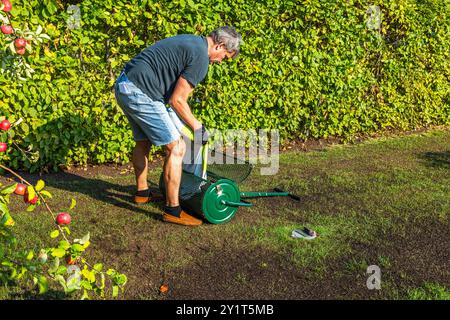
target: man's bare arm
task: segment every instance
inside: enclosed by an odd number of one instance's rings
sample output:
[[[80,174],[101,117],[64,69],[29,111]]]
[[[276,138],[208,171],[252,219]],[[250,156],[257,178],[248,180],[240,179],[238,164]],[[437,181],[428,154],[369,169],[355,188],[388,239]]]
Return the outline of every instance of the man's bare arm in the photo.
[[[189,95],[192,93],[193,89],[192,85],[185,79],[181,76],[180,76],[170,99],[169,103],[176,112],[180,117],[189,127],[195,131],[201,128],[201,123],[193,115],[187,102]]]

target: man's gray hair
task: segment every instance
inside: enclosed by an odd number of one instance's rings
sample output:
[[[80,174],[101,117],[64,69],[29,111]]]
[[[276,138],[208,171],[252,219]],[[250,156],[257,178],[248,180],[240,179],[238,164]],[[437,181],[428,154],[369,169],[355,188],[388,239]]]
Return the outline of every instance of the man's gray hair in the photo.
[[[232,27],[228,26],[224,26],[216,29],[209,34],[209,35],[213,40],[215,44],[224,44],[227,51],[231,53],[234,52],[233,59],[237,57],[240,51],[240,45],[243,43],[241,35]]]

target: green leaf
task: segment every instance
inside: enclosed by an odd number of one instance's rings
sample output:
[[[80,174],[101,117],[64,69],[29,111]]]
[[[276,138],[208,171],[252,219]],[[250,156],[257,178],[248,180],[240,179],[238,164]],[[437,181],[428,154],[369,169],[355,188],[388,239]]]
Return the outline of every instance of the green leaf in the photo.
[[[18,277],[18,270],[17,268],[13,268],[9,270],[10,272],[10,274],[8,278],[10,280],[16,280]]]
[[[69,242],[68,242],[65,240],[61,240],[58,245],[58,248],[60,248],[64,250],[66,250],[70,248],[70,246]]]
[[[51,266],[48,271],[51,274],[55,273],[57,270],[60,264],[60,261],[58,257],[56,257],[53,262]]]
[[[114,285],[112,289],[113,289],[112,292],[112,297],[114,298],[118,296],[119,288],[117,285]]]
[[[1,202],[0,203],[0,213],[9,213],[9,209],[7,205],[5,203]]]
[[[15,280],[17,275],[17,269],[14,268],[10,270],[11,272],[9,276],[9,280]]]
[[[10,194],[4,196],[0,196],[0,201],[6,203],[8,206],[10,203]]]
[[[51,15],[52,15],[57,12],[58,9],[54,1],[52,0],[47,3],[47,7],[46,7],[48,11],[50,14]]]
[[[127,278],[126,275],[122,274],[120,274],[116,279],[116,283],[119,285],[123,285],[127,282]]]
[[[72,292],[81,288],[80,277],[79,273],[75,275],[70,277],[69,278],[66,283],[67,283],[67,288],[66,292],[68,293]]]
[[[100,288],[102,291],[105,287],[105,277],[104,273],[100,273],[100,279],[101,277],[99,289]]]
[[[39,294],[42,294],[48,291],[48,282],[46,277],[42,276],[40,276],[38,281],[39,289]]]
[[[56,281],[63,287],[66,292],[67,288],[66,282],[64,278],[61,274],[59,274],[55,276],[55,281]]]
[[[83,245],[83,249],[84,247],[85,249],[90,245],[90,241],[86,241]]]
[[[15,54],[16,52],[14,44],[14,41],[11,41],[9,45],[9,47],[12,53]]]
[[[74,252],[82,252],[86,249],[81,245],[76,243],[72,245],[71,248]]]
[[[90,298],[88,294],[87,290],[83,290],[83,294],[81,298],[79,299],[84,300],[90,300]]]
[[[26,210],[27,212],[31,212],[35,209],[36,205],[34,204],[32,204],[28,206]]]
[[[36,195],[35,189],[31,186],[27,186],[28,199],[33,199]]]
[[[7,213],[5,213],[0,221],[0,225],[7,226],[11,226],[11,227],[15,225],[15,222],[10,215],[8,211]]]
[[[98,263],[94,265],[93,269],[99,272],[101,272],[103,268],[103,264],[102,263]]]
[[[72,198],[71,200],[71,204],[69,210],[72,210],[76,205],[76,200]]]
[[[26,51],[31,52],[33,51],[31,50],[33,50],[31,45],[28,43],[27,43],[25,47],[26,49]]]
[[[64,257],[66,253],[66,250],[59,248],[53,248],[52,251],[52,256],[60,258]]]
[[[15,183],[11,185],[4,188],[0,191],[1,194],[5,195],[10,194],[14,192],[17,186],[17,183]]]
[[[51,193],[46,190],[42,190],[41,192],[40,190],[40,194],[49,197],[47,198],[52,198],[52,197]]]
[[[28,260],[32,260],[34,256],[33,250],[30,250],[27,255],[26,258]]]
[[[38,191],[42,190],[45,186],[45,182],[42,180],[38,180],[38,181],[35,187],[35,190]]]
[[[56,271],[56,275],[57,274],[61,275],[66,273],[67,271],[67,267],[63,265],[62,265],[58,267]]]
[[[90,234],[89,232],[84,236],[82,237],[84,238],[78,239],[74,239],[74,242],[78,243],[82,245],[89,241],[90,239]]]
[[[111,269],[108,269],[106,273],[108,276],[112,276],[116,274],[117,272],[113,269],[109,268]]]
[[[51,238],[55,238],[59,236],[60,233],[59,230],[55,230],[51,232],[50,235]]]
[[[90,282],[84,279],[81,282],[81,286],[86,289],[91,290],[93,290],[93,284]]]
[[[18,276],[17,279],[21,279],[26,272],[28,271],[27,268],[23,267],[21,267],[21,271]]]
[[[87,280],[91,282],[95,282],[95,277],[94,273],[88,270],[89,269],[84,269],[83,271],[82,269],[82,274]]]
[[[33,118],[36,118],[38,114],[37,110],[33,108],[32,108],[28,109],[28,111],[29,115]]]
[[[188,6],[194,9],[196,8],[195,2],[192,0],[187,0]]]
[[[22,131],[23,129],[24,134],[28,134],[29,132],[29,128],[28,123],[27,125],[24,121],[21,125]]]

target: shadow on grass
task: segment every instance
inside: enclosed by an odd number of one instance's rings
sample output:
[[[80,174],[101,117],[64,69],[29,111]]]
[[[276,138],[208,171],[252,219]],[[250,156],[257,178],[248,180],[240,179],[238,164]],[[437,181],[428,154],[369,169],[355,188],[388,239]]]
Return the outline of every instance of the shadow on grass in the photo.
[[[135,185],[122,185],[94,178],[85,177],[70,173],[57,173],[47,177],[45,180],[47,185],[58,189],[76,193],[82,193],[94,199],[117,207],[123,209],[144,214],[156,220],[160,220],[163,204],[163,202],[148,204],[138,205],[134,203],[133,197],[136,187]],[[159,189],[155,182],[149,181],[149,188],[155,191]]]
[[[89,151],[93,142],[97,142],[102,133],[95,124],[96,119],[91,117],[82,117],[79,115],[66,115],[52,120],[37,128],[36,132],[33,132],[26,136],[25,141],[33,143],[35,149],[39,154],[39,160],[30,167],[37,168],[41,167],[45,168],[44,172],[52,172],[39,176],[35,174],[21,173],[25,179],[34,184],[39,179],[43,179],[48,186],[71,192],[84,194],[95,200],[100,201],[119,208],[145,214],[152,218],[156,219],[160,218],[161,213],[158,209],[159,204],[153,204],[135,205],[133,197],[135,190],[135,185],[130,185],[126,186],[94,177],[84,176],[66,172],[54,172],[63,169],[56,163],[66,163],[68,155],[70,151],[76,152],[79,147]],[[121,152],[119,146],[113,143],[107,147],[114,149],[110,152]],[[149,181],[152,189],[158,189],[157,183]],[[48,140],[45,144],[41,145],[37,137]]]
[[[445,151],[441,152],[427,152],[419,154],[418,156],[426,166],[430,167],[439,168],[443,168],[450,169],[450,151]]]

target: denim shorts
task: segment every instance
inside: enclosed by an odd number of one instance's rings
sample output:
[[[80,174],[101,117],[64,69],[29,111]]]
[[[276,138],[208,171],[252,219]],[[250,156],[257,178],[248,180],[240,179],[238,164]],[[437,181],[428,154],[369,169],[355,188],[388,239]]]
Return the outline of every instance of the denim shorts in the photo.
[[[135,141],[143,141],[148,140],[156,146],[166,145],[179,139],[182,128],[186,126],[180,119],[173,109],[167,106],[160,101],[154,101],[137,87],[129,80],[123,71],[115,83],[115,96],[119,105],[128,119],[132,128],[133,136]]]

